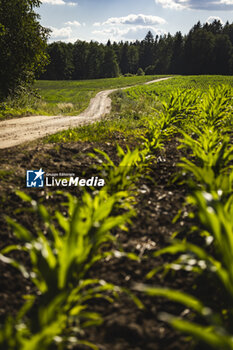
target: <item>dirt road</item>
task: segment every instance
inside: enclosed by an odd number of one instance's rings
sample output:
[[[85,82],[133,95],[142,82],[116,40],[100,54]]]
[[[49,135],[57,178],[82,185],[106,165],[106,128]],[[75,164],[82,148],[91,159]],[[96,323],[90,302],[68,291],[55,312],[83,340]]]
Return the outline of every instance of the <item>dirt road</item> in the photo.
[[[43,137],[67,129],[79,126],[97,121],[110,112],[111,108],[111,100],[109,96],[111,93],[119,89],[100,91],[91,101],[87,109],[77,116],[33,116],[14,119],[7,120],[0,122],[0,149],[8,148]],[[165,80],[170,79],[170,77],[162,78],[145,83],[146,85]]]

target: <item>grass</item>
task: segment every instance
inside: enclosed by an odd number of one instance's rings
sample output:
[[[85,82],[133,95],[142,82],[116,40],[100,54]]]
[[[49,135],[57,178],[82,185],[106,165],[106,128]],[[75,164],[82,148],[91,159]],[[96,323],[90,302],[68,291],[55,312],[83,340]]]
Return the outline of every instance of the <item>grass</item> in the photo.
[[[143,76],[121,77],[117,78],[88,80],[80,81],[37,81],[34,86],[37,97],[33,91],[29,93],[20,93],[17,99],[10,98],[6,101],[0,103],[0,120],[11,118],[32,115],[76,115],[82,112],[88,105],[90,100],[98,91],[109,89],[114,89],[141,84],[159,78],[166,76],[150,76]],[[145,98],[146,95],[152,103],[151,107],[154,107],[155,99],[156,95],[160,99],[167,99],[170,93],[177,88],[185,89],[193,87],[199,88],[206,90],[209,85],[221,84],[223,83],[233,85],[233,78],[230,76],[175,76],[172,80],[160,82],[155,85],[143,86],[135,89],[135,101],[140,95],[146,103]],[[140,105],[139,108],[144,110],[144,106]],[[132,107],[128,104],[128,110]],[[131,94],[131,104],[133,99]]]
[[[160,76],[134,76],[132,77],[124,77],[105,79],[101,79],[78,81],[40,81],[36,82],[35,86],[38,90],[38,92],[41,96],[44,103],[44,110],[50,113],[58,114],[61,113],[67,115],[77,114],[83,111],[88,106],[90,99],[94,97],[96,93],[103,90],[119,88],[143,83],[155,79],[162,77]],[[67,105],[68,108],[64,107]]]
[[[34,93],[20,93],[18,99],[9,99],[3,103],[0,103],[0,119],[4,119],[8,117],[26,116],[35,114],[40,115],[76,115],[83,111],[88,106],[90,99],[94,97],[97,92],[108,89],[112,89],[140,84],[144,83],[151,80],[165,76],[151,76],[143,76],[123,77],[107,79],[101,79],[78,81],[37,81],[34,86],[35,87],[37,98]]]
[[[113,141],[120,137],[129,139],[137,137],[142,135],[144,131],[146,121],[153,118],[157,113],[163,109],[162,101],[167,102],[171,93],[178,89],[189,89],[194,88],[197,90],[206,91],[210,85],[228,84],[233,86],[233,77],[229,76],[178,76],[171,79],[150,85],[133,87],[122,91],[116,91],[111,95],[112,101],[112,112],[110,116],[97,123],[63,131],[45,138],[45,143],[56,142],[67,142],[88,141],[92,142],[107,141]],[[115,79],[109,79],[107,83],[105,79],[97,81],[93,81],[93,85],[101,82],[110,84],[107,86],[111,89],[113,82],[117,87],[117,82],[121,79],[129,79],[128,84],[132,78],[119,78]],[[47,89],[49,94],[52,95],[48,87],[43,91],[43,95]],[[65,86],[69,83],[59,82]],[[55,82],[50,82],[51,88]],[[133,77],[133,79],[140,78],[146,77]],[[151,76],[149,80],[154,79]]]

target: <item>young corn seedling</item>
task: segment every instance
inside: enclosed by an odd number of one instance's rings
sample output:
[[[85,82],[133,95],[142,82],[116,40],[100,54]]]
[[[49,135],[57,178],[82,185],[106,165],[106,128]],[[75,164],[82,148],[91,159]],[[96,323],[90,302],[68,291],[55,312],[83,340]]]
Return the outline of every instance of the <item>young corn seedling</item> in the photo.
[[[220,127],[224,128],[228,126],[229,121],[232,117],[233,105],[233,91],[232,87],[225,85],[222,85],[214,87],[210,87],[207,93],[203,95],[203,97],[199,106],[198,114],[199,114],[200,121],[204,122],[208,126]]]
[[[187,121],[190,116],[197,110],[196,104],[198,99],[198,94],[192,90],[188,91],[181,91],[179,90],[172,93],[168,102],[162,102],[163,108],[164,110],[151,120],[148,120],[147,125],[147,129],[145,135],[141,137],[143,141],[144,152],[153,158],[156,152],[157,151],[163,149],[164,147],[163,141],[168,138],[176,132],[178,126]]]
[[[117,144],[117,154],[120,160],[117,165],[111,160],[107,153],[98,149],[94,149],[97,154],[90,154],[93,158],[97,160],[101,165],[97,168],[101,171],[102,175],[106,180],[106,184],[103,190],[109,193],[115,193],[124,191],[128,191],[128,200],[125,195],[125,200],[123,206],[132,201],[134,201],[134,197],[130,196],[130,195],[135,188],[136,183],[140,176],[144,175],[147,171],[148,161],[144,152],[136,148],[132,152],[128,147],[126,152]]]
[[[177,165],[182,168],[182,174],[192,174],[194,181],[190,179],[188,180],[191,185],[191,181],[194,188],[196,184],[204,189],[208,191],[215,190],[222,190],[226,191],[226,180],[229,179],[228,175],[232,169],[233,151],[233,146],[230,145],[230,139],[228,136],[219,134],[219,132],[212,127],[202,127],[201,130],[193,126],[192,129],[199,138],[194,139],[182,130],[183,139],[181,141],[181,148],[187,148],[192,151],[191,155],[192,160],[185,157],[181,158],[181,162]],[[230,190],[231,185],[230,182],[228,185]]]
[[[197,107],[199,102],[202,95],[200,91],[194,89],[186,90],[178,90],[171,93],[170,98],[168,102],[163,102],[164,112],[166,114],[166,118],[162,124],[164,130],[167,126],[174,125],[178,126],[183,122],[187,122],[197,111]]]
[[[33,316],[24,328],[24,332],[18,334],[20,346],[11,349],[29,350],[33,349],[38,350],[41,345],[45,349],[69,328],[73,330],[71,325],[75,321],[79,330],[91,324],[98,324],[102,321],[100,315],[88,310],[88,300],[95,298],[105,298],[110,301],[109,293],[118,293],[121,289],[98,279],[89,279],[87,275],[90,268],[98,261],[112,254],[107,251],[101,251],[104,244],[114,242],[115,238],[111,234],[111,230],[117,227],[126,229],[125,223],[129,222],[134,211],[130,210],[120,215],[115,214],[116,205],[127,196],[127,192],[119,192],[111,196],[102,190],[94,197],[85,192],[80,200],[67,193],[67,215],[57,211],[52,217],[44,206],[35,202],[28,196],[23,193],[19,192],[19,196],[33,205],[34,209],[42,218],[44,225],[43,229],[37,231],[35,235],[11,219],[7,219],[14,231],[15,236],[24,243],[7,247],[1,250],[0,258],[3,262],[8,263],[19,269],[25,278],[29,278],[37,288],[38,292],[37,302],[33,304],[35,297],[31,297],[31,312]],[[20,250],[28,253],[31,263],[31,269],[27,269],[23,264],[7,256],[11,251]],[[12,322],[8,321],[0,332],[0,340],[4,345],[9,339],[8,334],[12,328]],[[20,323],[19,321],[12,330],[17,333]],[[59,340],[61,349],[63,340]],[[78,338],[77,343],[82,342]]]
[[[146,132],[144,136],[140,136],[143,142],[143,146],[142,151],[144,153],[148,160],[152,160],[155,156],[155,155],[158,150],[162,150],[164,147],[163,140],[164,138],[162,133],[155,121],[155,120],[151,119],[153,120],[148,120]]]
[[[191,310],[204,320],[206,325],[164,313],[160,315],[160,319],[169,323],[176,329],[206,343],[212,347],[218,349],[233,350],[233,331],[232,327],[233,313],[233,224],[232,220],[233,214],[233,196],[231,195],[224,205],[222,202],[222,194],[217,192],[210,193],[198,191],[190,195],[188,201],[197,208],[197,216],[200,228],[206,237],[206,245],[204,248],[191,243],[185,239],[182,241],[174,240],[171,246],[154,253],[154,258],[164,254],[176,255],[175,260],[150,272],[147,277],[150,278],[160,270],[164,269],[167,271],[171,269],[176,271],[181,270],[190,271],[198,273],[207,273],[217,277],[219,293],[219,303],[216,304],[216,310],[212,309],[198,298],[178,290],[144,285],[136,285],[134,288],[152,296],[161,296],[167,298],[172,301],[182,304],[189,312]],[[227,309],[223,309],[219,313],[219,307],[222,303],[222,295],[228,295]],[[213,255],[209,251],[208,245],[212,245]]]

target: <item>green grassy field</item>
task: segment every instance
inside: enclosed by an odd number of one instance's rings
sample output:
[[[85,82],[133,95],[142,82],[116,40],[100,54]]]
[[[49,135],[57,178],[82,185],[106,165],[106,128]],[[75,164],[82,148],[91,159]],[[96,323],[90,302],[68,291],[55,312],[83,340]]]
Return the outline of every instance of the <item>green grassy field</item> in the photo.
[[[79,81],[37,81],[34,86],[37,98],[34,92],[22,95],[17,99],[12,100],[10,99],[4,103],[0,104],[0,119],[32,115],[76,115],[83,111],[88,105],[90,100],[98,92],[102,90],[118,88],[142,84],[148,81],[166,76],[151,76],[141,76],[123,77],[107,79],[102,79]],[[148,97],[153,106],[156,100],[149,97],[156,96],[166,99],[171,91],[177,88],[184,89],[194,87],[205,89],[210,85],[226,83],[232,85],[233,83],[233,78],[229,76],[189,76],[185,77],[175,76],[172,80],[166,81],[151,86],[142,86],[135,89],[135,101],[140,95],[140,101],[143,95],[144,102]]]
[[[9,99],[4,103],[0,104],[0,120],[9,117],[25,116],[34,114],[37,115],[76,115],[83,111],[88,105],[91,98],[95,96],[97,92],[104,90],[130,86],[138,84],[142,84],[148,81],[163,77],[165,76],[151,76],[141,76],[123,77],[107,79],[102,79],[79,81],[37,81],[34,86],[34,90],[30,93],[26,94],[27,93],[22,94],[18,99]]]
[[[90,99],[96,95],[96,93],[103,90],[112,89],[141,84],[154,79],[160,78],[162,76],[134,76],[132,77],[123,77],[106,79],[102,79],[79,81],[37,81],[35,86],[42,99],[43,109],[43,113],[56,114],[63,114],[68,115],[77,114],[83,111],[88,106]]]
[[[170,95],[170,93],[178,89],[185,90],[193,88],[203,91],[207,90],[209,86],[213,86],[221,84],[228,84],[233,86],[233,76],[178,76],[171,79],[149,85],[139,86],[130,88],[123,91],[114,92],[111,96],[112,100],[112,111],[110,116],[101,121],[94,124],[81,127],[70,130],[66,130],[50,136],[44,142],[66,142],[82,140],[83,141],[89,141],[114,140],[116,133],[124,134],[127,137],[136,137],[142,134],[146,120],[162,109],[162,101],[167,101]],[[42,90],[45,100],[47,91],[47,96],[51,96],[51,90]],[[111,88],[112,81],[115,83],[114,79],[109,79],[109,88]],[[63,83],[68,94],[68,91],[66,87],[68,83]],[[93,80],[93,85],[99,82]],[[106,79],[102,83],[107,84]],[[130,81],[131,78],[126,78]],[[53,82],[50,83],[52,87]],[[44,82],[41,87],[43,87]]]

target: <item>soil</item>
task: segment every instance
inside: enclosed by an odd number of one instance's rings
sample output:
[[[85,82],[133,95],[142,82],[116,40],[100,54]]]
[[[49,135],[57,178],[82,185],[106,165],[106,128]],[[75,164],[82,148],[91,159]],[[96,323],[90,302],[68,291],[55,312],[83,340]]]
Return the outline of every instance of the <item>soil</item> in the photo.
[[[123,258],[116,258],[98,263],[90,273],[90,276],[94,276],[123,287],[132,288],[136,283],[146,282],[145,276],[153,268],[163,263],[165,258],[145,258],[156,250],[166,246],[175,231],[187,231],[191,224],[184,208],[180,218],[175,224],[171,222],[184,203],[187,192],[186,187],[171,182],[171,178],[177,170],[176,165],[181,155],[177,148],[179,141],[175,138],[166,144],[166,149],[157,159],[150,174],[154,181],[142,178],[137,185],[137,202],[136,206],[137,214],[134,218],[128,232],[118,230],[114,233],[124,250],[138,254],[141,258],[141,263]],[[90,173],[94,160],[87,155],[95,148],[101,149],[108,153],[111,159],[117,160],[115,145],[108,143],[94,143],[82,142],[62,144],[44,144],[37,140],[32,144],[0,150],[1,168],[0,194],[2,199],[0,203],[1,214],[0,221],[0,249],[10,244],[17,242],[5,220],[5,215],[15,218],[26,227],[33,228],[33,218],[29,213],[22,210],[24,205],[15,194],[15,189],[20,189],[31,195],[33,199],[41,201],[50,207],[59,205],[56,195],[49,195],[51,188],[37,189],[31,189],[25,188],[25,170],[42,168],[46,172],[61,172]],[[178,315],[187,314],[188,318],[192,317],[190,310],[161,298],[146,297],[136,292],[137,296],[141,299],[145,306],[144,310],[139,310],[129,297],[122,295],[112,304],[102,301],[95,302],[92,306],[94,310],[101,313],[104,321],[101,326],[87,328],[83,335],[84,339],[92,342],[98,346],[100,350],[184,350],[192,348],[193,344],[192,340],[180,335],[159,319],[158,314],[163,311]],[[4,320],[8,314],[15,315],[23,303],[22,295],[32,292],[33,288],[14,268],[0,262],[1,285],[0,290],[0,321]],[[184,273],[179,272],[175,276],[169,273],[164,279],[160,273],[149,282],[154,285],[167,286],[184,290],[191,290],[194,283],[193,278]],[[119,134],[118,143],[125,148],[125,142]],[[86,346],[76,347],[74,349],[85,350]],[[72,193],[81,194],[75,189],[71,189]],[[136,139],[134,144],[129,145],[131,149],[136,146]],[[17,257],[25,261],[24,255]],[[203,349],[199,344],[198,349]]]
[[[27,142],[35,140],[63,130],[95,122],[110,112],[111,108],[111,100],[109,97],[110,94],[118,89],[100,91],[91,101],[87,109],[77,116],[33,116],[14,119],[7,120],[0,122],[0,149],[11,147]],[[145,84],[149,84],[169,79],[170,77],[150,81]]]

